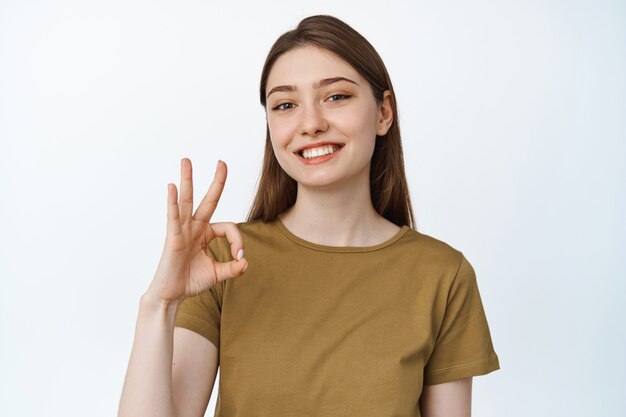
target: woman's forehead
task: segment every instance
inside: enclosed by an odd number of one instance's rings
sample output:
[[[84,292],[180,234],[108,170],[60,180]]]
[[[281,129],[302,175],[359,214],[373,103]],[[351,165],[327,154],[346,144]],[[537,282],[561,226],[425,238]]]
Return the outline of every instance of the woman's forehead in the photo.
[[[323,79],[338,77],[344,77],[354,81],[358,84],[361,84],[362,79],[356,70],[340,57],[331,51],[314,46],[308,45],[287,52],[279,57],[274,64],[269,74],[265,91],[269,91],[273,88],[279,85],[284,85],[299,86],[303,88],[312,88],[315,83]]]

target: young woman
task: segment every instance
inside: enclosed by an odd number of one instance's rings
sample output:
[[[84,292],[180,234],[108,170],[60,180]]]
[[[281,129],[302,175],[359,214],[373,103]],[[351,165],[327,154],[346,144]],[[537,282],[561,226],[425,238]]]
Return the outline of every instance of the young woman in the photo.
[[[179,203],[175,184],[168,184],[168,220],[165,247],[153,281],[141,299],[136,334],[119,410],[119,416],[204,416],[219,365],[220,379],[216,416],[250,417],[281,416],[471,416],[471,378],[499,369],[473,269],[462,253],[441,241],[416,231],[405,177],[395,94],[383,62],[368,41],[341,20],[328,16],[312,16],[301,21],[297,28],[282,35],[271,48],[261,75],[260,98],[268,119],[264,161],[257,194],[245,223],[210,223],[227,177],[226,165],[219,160],[212,185],[193,215],[192,162],[182,159]]]

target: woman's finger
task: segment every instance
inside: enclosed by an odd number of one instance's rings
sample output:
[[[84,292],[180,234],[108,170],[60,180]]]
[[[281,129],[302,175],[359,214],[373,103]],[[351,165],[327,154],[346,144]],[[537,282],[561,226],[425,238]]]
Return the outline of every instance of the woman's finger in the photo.
[[[216,277],[217,283],[231,278],[240,276],[244,272],[248,265],[247,259],[243,259],[240,261],[235,260],[227,262],[216,262],[215,267],[216,273]]]
[[[226,237],[230,245],[231,253],[232,257],[236,260],[243,258],[243,239],[241,234],[235,222],[218,222],[210,224],[214,236],[219,237]]]
[[[194,220],[209,223],[212,216],[216,208],[224,188],[227,175],[227,166],[223,161],[218,160],[214,178],[208,190],[197,209],[193,217]]]
[[[223,237],[225,236],[230,244],[231,254],[234,260],[229,262],[217,262],[216,267],[217,279],[220,281],[240,275],[247,266],[247,261],[244,257],[243,239],[239,230],[234,222],[219,222],[217,223],[209,224],[215,237]]]
[[[192,173],[192,166],[191,161],[187,158],[182,158],[181,163],[181,173],[180,196],[179,208],[180,216],[180,223],[185,224],[191,221],[193,208],[193,196]]]
[[[167,207],[167,234],[171,236],[178,236],[181,232],[179,212],[177,201],[177,192],[176,185],[170,183],[168,184]]]

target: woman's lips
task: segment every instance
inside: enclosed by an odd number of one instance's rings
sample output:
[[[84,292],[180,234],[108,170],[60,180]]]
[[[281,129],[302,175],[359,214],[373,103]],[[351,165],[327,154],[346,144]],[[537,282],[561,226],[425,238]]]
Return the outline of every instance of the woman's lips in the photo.
[[[340,148],[344,146],[344,144],[342,143],[338,143],[326,141],[322,141],[320,142],[312,143],[297,150],[295,153],[299,153],[298,154],[307,149],[311,149],[320,147],[325,146],[331,145],[340,147]]]
[[[344,146],[340,146],[339,148],[332,153],[317,157],[307,159],[302,156],[297,152],[295,154],[299,160],[305,164],[310,165],[318,164],[323,163],[333,158],[338,154],[340,153]]]

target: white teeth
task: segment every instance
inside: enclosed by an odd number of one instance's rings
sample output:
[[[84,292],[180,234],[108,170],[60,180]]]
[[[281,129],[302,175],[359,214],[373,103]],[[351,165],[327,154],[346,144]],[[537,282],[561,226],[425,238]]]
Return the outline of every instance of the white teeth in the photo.
[[[319,147],[305,150],[301,153],[303,157],[307,159],[321,156],[335,152],[340,147],[335,145],[327,145]]]

